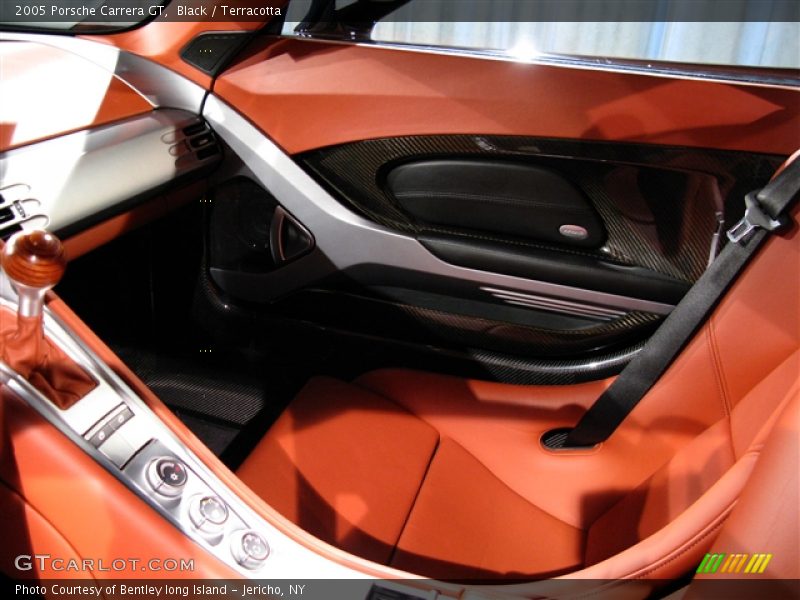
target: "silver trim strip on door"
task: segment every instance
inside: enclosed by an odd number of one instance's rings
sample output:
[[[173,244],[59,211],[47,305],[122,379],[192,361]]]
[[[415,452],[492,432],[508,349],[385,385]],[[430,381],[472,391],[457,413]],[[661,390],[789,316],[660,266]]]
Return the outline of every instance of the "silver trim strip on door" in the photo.
[[[704,81],[725,84],[734,83],[761,87],[796,90],[800,87],[800,80],[793,69],[744,67],[672,63],[656,61],[548,53],[539,53],[529,58],[520,58],[509,51],[477,48],[464,48],[383,41],[366,42],[306,35],[300,36],[285,35],[282,37],[314,43],[357,46],[367,48],[497,61],[617,73],[628,73],[646,76],[675,79]]]
[[[521,306],[572,315],[587,316],[602,320],[611,320],[624,316],[627,311],[607,308],[585,303],[567,301],[549,297],[484,286],[480,289],[487,292],[494,297],[507,303]]]
[[[618,59],[610,57],[597,57],[547,53],[540,53],[530,59],[522,59],[507,51],[486,49],[453,48],[385,42],[358,43],[359,46],[428,54],[452,56],[528,64],[617,73],[628,73],[656,77],[689,80],[696,80],[719,83],[737,83],[761,87],[784,89],[796,91],[800,85],[800,80],[793,69],[785,69],[785,74],[765,72],[756,73],[758,67],[737,69],[735,67],[694,65],[630,59]],[[330,42],[348,44],[346,40],[341,41],[318,39],[308,41]]]

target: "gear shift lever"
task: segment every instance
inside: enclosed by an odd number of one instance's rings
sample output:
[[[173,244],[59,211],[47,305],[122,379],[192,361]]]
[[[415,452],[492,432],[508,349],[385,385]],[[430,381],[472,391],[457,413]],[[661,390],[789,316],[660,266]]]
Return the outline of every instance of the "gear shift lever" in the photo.
[[[0,254],[0,265],[14,285],[19,297],[18,315],[23,318],[33,318],[41,315],[45,293],[59,282],[65,272],[66,262],[63,246],[57,237],[44,231],[33,231],[15,235],[10,238]]]
[[[46,292],[59,282],[67,266],[63,246],[56,236],[43,231],[18,232],[8,240],[0,253],[0,265],[12,283],[18,294],[17,326],[15,331],[0,329],[0,357],[13,369],[22,376],[60,408],[65,409],[76,402],[96,386],[96,382],[57,347],[44,338],[42,311]]]

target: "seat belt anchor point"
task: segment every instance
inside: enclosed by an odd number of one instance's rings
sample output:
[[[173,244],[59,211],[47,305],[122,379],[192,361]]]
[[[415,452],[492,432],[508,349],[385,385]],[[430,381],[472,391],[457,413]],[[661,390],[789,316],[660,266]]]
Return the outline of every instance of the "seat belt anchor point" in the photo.
[[[787,224],[787,220],[781,216],[776,219],[774,219],[762,209],[757,196],[758,192],[754,191],[749,193],[745,196],[745,213],[741,220],[732,227],[726,234],[729,241],[735,243],[739,243],[746,244],[754,231],[759,228],[769,231],[775,231]]]

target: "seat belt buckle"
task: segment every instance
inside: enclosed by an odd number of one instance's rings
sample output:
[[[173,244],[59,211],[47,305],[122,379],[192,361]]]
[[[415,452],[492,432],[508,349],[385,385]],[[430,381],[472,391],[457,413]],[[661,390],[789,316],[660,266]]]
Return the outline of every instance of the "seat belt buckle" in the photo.
[[[737,243],[746,243],[756,229],[763,229],[769,231],[774,231],[782,227],[786,224],[786,219],[782,217],[774,219],[762,209],[757,197],[758,191],[749,192],[745,197],[745,204],[746,206],[744,215],[740,221],[727,231],[727,237],[730,242]]]

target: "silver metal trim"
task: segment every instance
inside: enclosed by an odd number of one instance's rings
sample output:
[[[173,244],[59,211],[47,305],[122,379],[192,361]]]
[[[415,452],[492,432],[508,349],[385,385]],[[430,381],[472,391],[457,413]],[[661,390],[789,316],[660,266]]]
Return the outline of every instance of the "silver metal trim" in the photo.
[[[0,224],[0,236],[6,230],[28,224],[28,228],[45,229],[49,224],[49,218],[41,210],[41,203],[36,199],[29,197],[30,187],[24,184],[8,184],[0,189],[0,193],[4,200],[0,205],[0,210],[10,210],[13,218]]]
[[[581,316],[587,316],[602,320],[611,320],[624,316],[627,311],[606,308],[584,303],[572,302],[549,297],[484,286],[479,289],[489,293],[494,297],[510,304],[565,314]]]
[[[43,288],[36,288],[16,282],[14,284],[18,295],[19,315],[26,318],[32,318],[40,315],[43,307],[45,294],[52,286],[48,286]]]
[[[429,274],[476,284],[532,293],[626,311],[634,310],[662,315],[668,314],[673,309],[673,305],[541,281],[475,270],[449,264],[436,257],[414,238],[382,227],[352,212],[335,199],[273,142],[235,110],[215,95],[210,95],[204,107],[204,115],[215,131],[239,157],[247,171],[255,178],[297,219],[312,233],[316,244],[315,251],[272,273],[260,275],[247,275],[247,288],[252,300],[267,301],[309,284],[337,271],[343,271],[353,278],[369,285],[365,267],[376,265]],[[212,269],[212,277],[220,276]]]
[[[598,320],[608,321],[613,319],[614,317],[603,315],[599,315],[589,311],[584,311],[576,309],[569,309],[550,306],[543,302],[537,301],[498,297],[506,303],[511,305],[570,315],[573,316],[591,317]]]

